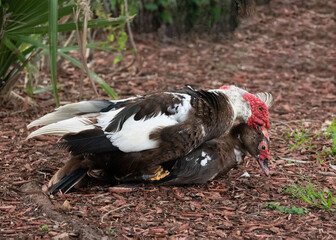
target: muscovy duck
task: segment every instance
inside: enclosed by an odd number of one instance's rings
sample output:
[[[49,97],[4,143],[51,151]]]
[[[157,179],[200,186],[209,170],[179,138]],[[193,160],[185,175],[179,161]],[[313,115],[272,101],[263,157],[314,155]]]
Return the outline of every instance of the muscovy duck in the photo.
[[[269,145],[269,141],[266,136],[265,136],[246,124],[239,124],[231,129],[230,133],[222,135],[221,137],[206,142],[196,149],[184,157],[182,157],[172,162],[172,167],[167,164],[165,168],[169,173],[166,177],[153,182],[162,185],[202,184],[211,181],[220,173],[225,173],[240,164],[248,153],[252,156],[257,159],[259,164],[266,175],[270,174],[268,163],[270,159]],[[267,133],[266,129],[263,133]]]
[[[185,156],[166,162],[159,166],[166,174],[163,178],[159,179],[152,178],[155,175],[141,174],[137,174],[133,171],[121,173],[120,169],[124,169],[124,164],[130,162],[136,158],[144,158],[148,151],[133,153],[121,153],[117,154],[114,152],[94,155],[82,156],[76,156],[69,162],[66,176],[50,187],[50,192],[60,191],[67,192],[72,189],[75,185],[81,185],[82,179],[89,176],[104,181],[108,181],[113,184],[124,183],[149,183],[161,185],[203,184],[212,180],[220,173],[224,173],[235,167],[242,162],[245,156],[249,153],[257,159],[264,172],[269,176],[268,162],[270,158],[269,145],[269,141],[265,136],[246,124],[240,124],[233,127],[228,134],[225,134],[216,139],[209,140]],[[263,131],[267,134],[267,129]]]
[[[123,163],[124,169],[120,169],[120,175],[131,174],[156,174],[158,179],[163,178],[165,174],[161,175],[163,169],[157,167],[164,163],[185,156],[205,142],[217,138],[228,131],[236,120],[246,123],[261,132],[263,127],[269,128],[268,110],[266,106],[271,104],[272,98],[269,93],[260,93],[253,95],[242,89],[234,86],[224,86],[220,89],[208,90],[197,90],[188,86],[182,89],[174,91],[157,93],[120,100],[102,101],[85,101],[66,105],[32,122],[28,127],[46,125],[29,134],[28,138],[46,134],[57,135],[62,137],[60,144],[69,150],[77,161],[70,161],[54,175],[49,185],[52,186],[69,173],[68,169],[78,169],[86,155],[98,155],[106,153],[118,155],[119,154],[130,153],[137,154],[145,150],[147,154],[140,158],[133,158],[129,163]],[[119,165],[115,158],[115,164]],[[72,163],[77,162],[78,166]]]

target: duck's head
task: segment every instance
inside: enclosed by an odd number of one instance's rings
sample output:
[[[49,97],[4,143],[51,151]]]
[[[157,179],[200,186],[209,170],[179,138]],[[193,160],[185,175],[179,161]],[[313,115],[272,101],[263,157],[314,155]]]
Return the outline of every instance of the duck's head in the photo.
[[[268,107],[270,107],[273,101],[272,95],[269,93],[258,93],[254,95],[242,89],[235,86],[229,86],[224,85],[221,88],[231,101],[236,114],[236,117],[239,118],[248,125],[252,127],[261,133],[263,128],[269,129],[270,126],[269,119]]]
[[[268,176],[270,172],[268,165],[270,159],[270,155],[269,146],[270,142],[268,139],[268,131],[264,128],[262,129],[262,133],[251,127],[246,124],[239,124],[232,129],[233,137],[239,141],[241,149],[246,151],[250,153],[253,157],[257,159],[258,163],[262,169],[264,173]]]

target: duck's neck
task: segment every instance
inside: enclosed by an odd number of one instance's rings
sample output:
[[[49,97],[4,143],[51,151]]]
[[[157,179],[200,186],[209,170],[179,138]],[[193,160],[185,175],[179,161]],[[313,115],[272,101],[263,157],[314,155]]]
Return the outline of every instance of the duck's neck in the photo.
[[[234,128],[230,131],[230,137],[232,140],[232,141],[234,148],[234,152],[237,164],[240,164],[243,160],[246,155],[247,155],[247,151],[245,147],[241,138],[241,129],[239,126]]]
[[[237,165],[241,163],[246,155],[246,151],[244,147],[240,137],[240,133],[238,133],[236,137],[232,139],[234,139],[234,151],[235,157],[237,164]]]
[[[251,110],[249,102],[246,101],[243,96],[246,92],[245,90],[235,87],[231,87],[227,89],[220,89],[228,98],[232,106],[234,114],[234,119],[236,119],[242,122],[246,122],[246,124],[248,120],[251,115]]]

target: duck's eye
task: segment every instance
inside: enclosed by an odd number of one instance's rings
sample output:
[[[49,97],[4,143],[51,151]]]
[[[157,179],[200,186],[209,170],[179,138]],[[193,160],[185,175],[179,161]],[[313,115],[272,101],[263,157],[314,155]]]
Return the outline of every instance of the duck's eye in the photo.
[[[263,111],[263,108],[262,107],[258,107],[259,111]]]
[[[262,150],[266,150],[266,148],[263,144],[262,149]]]

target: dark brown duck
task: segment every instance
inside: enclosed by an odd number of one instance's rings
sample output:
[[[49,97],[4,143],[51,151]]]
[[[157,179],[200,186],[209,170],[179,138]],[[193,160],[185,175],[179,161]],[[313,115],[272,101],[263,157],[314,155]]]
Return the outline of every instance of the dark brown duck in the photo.
[[[109,153],[84,156],[77,156],[72,159],[62,168],[64,177],[57,183],[50,188],[51,193],[58,190],[66,192],[81,181],[85,177],[89,176],[110,182],[113,184],[143,182],[166,185],[201,184],[212,180],[220,173],[226,172],[240,164],[248,153],[257,159],[264,172],[268,175],[269,173],[268,163],[270,156],[268,148],[268,141],[265,136],[246,124],[239,124],[231,129],[229,133],[218,138],[206,142],[185,156],[156,166],[161,172],[161,177],[158,179],[156,174],[145,174],[136,171],[136,166],[134,167],[132,163],[138,159],[146,157],[147,151],[132,153],[113,152]],[[146,170],[146,165],[142,167]]]

